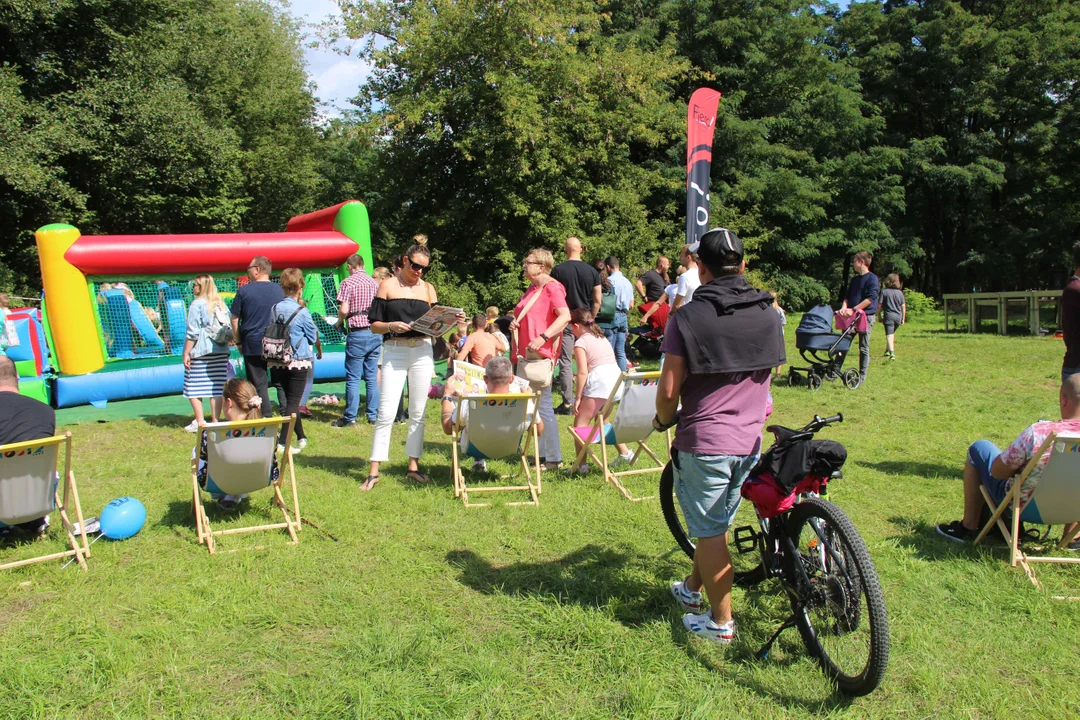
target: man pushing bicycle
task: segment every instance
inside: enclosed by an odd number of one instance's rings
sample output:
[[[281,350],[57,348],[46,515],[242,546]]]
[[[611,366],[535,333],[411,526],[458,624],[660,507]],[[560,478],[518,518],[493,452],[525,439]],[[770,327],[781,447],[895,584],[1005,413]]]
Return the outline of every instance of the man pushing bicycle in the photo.
[[[704,234],[695,249],[701,282],[692,300],[669,320],[661,350],[666,354],[658,391],[654,427],[660,431],[678,423],[672,448],[675,492],[691,535],[698,538],[692,574],[671,586],[671,593],[688,612],[682,622],[689,631],[720,644],[730,643],[736,629],[730,608],[733,573],[726,535],[741,502],[741,486],[758,460],[772,369],[786,362],[780,321],[769,294],[754,288],[744,279],[744,249],[741,240],[731,231],[719,227]],[[712,610],[704,609],[706,597]]]

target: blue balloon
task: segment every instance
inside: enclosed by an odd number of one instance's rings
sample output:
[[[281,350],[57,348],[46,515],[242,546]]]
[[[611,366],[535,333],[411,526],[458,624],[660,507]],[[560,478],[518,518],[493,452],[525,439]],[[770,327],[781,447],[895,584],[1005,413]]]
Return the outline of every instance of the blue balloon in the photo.
[[[136,534],[144,525],[146,518],[146,509],[140,501],[132,497],[122,497],[109,502],[102,512],[99,520],[101,530],[104,536],[115,540],[128,538]]]

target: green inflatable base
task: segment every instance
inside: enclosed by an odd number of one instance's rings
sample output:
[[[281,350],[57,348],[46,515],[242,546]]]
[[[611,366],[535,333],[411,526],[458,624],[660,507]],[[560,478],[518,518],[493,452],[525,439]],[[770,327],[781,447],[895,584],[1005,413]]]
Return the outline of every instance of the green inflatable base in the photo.
[[[19,383],[19,391],[21,395],[31,397],[47,404],[50,402],[49,389],[48,383],[42,379],[36,378],[34,379],[21,379]]]

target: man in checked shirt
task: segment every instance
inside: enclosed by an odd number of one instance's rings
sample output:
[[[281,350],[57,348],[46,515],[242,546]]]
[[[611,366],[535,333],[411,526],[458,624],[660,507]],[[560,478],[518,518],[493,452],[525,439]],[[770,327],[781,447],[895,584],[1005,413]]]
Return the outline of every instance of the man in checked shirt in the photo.
[[[368,312],[380,284],[365,272],[363,259],[355,253],[346,260],[349,276],[340,283],[338,295],[339,313],[346,336],[345,364],[346,380],[346,407],[344,416],[332,424],[336,427],[347,427],[356,425],[359,409],[359,380],[364,379],[366,391],[366,414],[369,423],[374,424],[379,406],[379,390],[377,381],[378,361],[382,344],[382,336],[371,332]]]

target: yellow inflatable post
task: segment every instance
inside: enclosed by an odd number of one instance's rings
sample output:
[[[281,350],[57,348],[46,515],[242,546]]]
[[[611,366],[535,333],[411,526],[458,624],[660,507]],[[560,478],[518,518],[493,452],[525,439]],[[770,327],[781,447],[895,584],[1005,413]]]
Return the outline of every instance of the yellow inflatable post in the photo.
[[[52,224],[40,228],[35,234],[52,336],[57,356],[57,365],[64,374],[84,374],[98,370],[105,365],[87,281],[84,274],[65,259],[66,252],[81,237],[77,228],[66,224]]]

